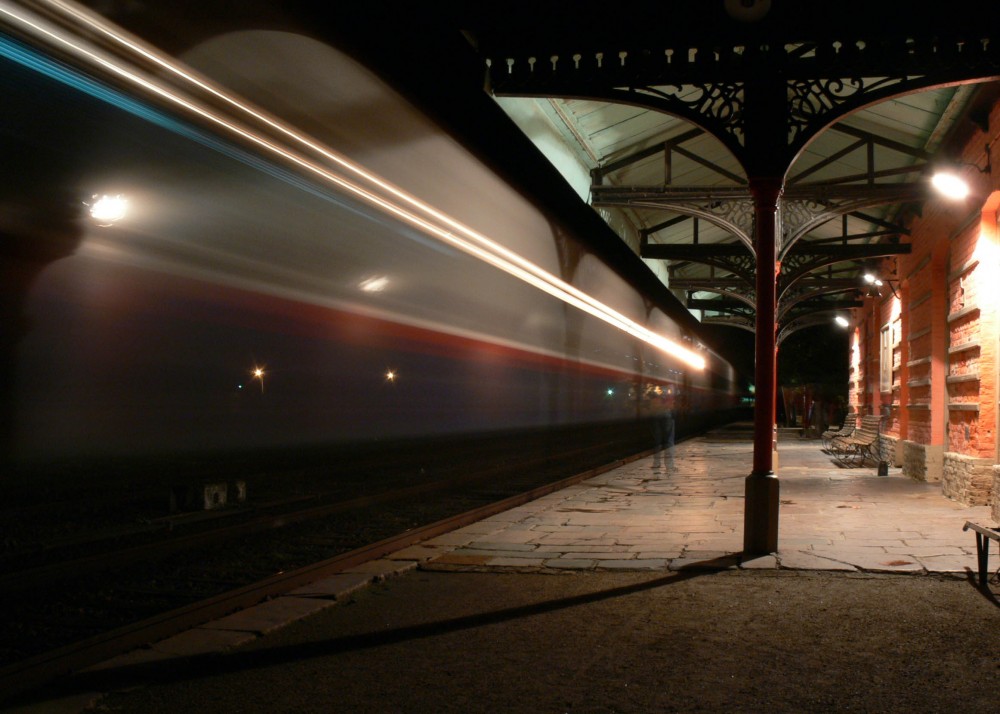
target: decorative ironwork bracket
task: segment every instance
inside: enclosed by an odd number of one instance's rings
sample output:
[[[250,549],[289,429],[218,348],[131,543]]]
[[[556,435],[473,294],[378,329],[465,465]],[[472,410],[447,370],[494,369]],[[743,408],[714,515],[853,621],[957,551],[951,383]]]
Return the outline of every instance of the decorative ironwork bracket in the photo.
[[[591,203],[593,207],[622,207],[667,210],[704,219],[737,237],[753,254],[753,203],[746,188],[740,187],[727,188],[695,187],[676,188],[591,186]]]
[[[809,301],[813,301],[826,295],[853,293],[859,292],[861,287],[857,278],[809,278],[796,282],[780,294],[778,311],[779,321],[799,304]]]
[[[748,282],[740,278],[710,278],[688,279],[676,279],[670,278],[669,288],[675,290],[682,290],[690,292],[710,292],[739,301],[752,308],[756,307],[754,285],[753,281]]]
[[[782,262],[782,273],[779,280],[778,293],[779,299],[785,295],[789,288],[819,268],[847,261],[860,261],[889,256],[911,254],[912,244],[886,243],[871,243],[859,245],[830,245],[819,247],[804,247],[788,254]]]
[[[921,200],[926,198],[927,189],[923,184],[915,183],[899,184],[851,185],[817,185],[793,186],[786,189],[780,205],[782,233],[782,240],[778,250],[779,260],[784,261],[799,239],[820,226],[838,217],[870,207]]]
[[[744,245],[736,244],[657,244],[644,242],[640,249],[640,257],[654,259],[678,260],[703,264],[718,268],[734,275],[752,285],[755,271],[755,260]]]
[[[739,328],[751,332],[755,332],[755,320],[753,316],[741,315],[720,315],[716,316],[707,316],[702,319],[703,324],[719,325]]]

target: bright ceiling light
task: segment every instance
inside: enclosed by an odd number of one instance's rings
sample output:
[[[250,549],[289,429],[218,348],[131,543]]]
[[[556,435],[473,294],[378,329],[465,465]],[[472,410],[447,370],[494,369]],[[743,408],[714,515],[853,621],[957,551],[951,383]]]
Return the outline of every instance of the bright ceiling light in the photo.
[[[937,191],[947,198],[958,200],[966,198],[970,192],[970,188],[967,182],[955,174],[947,171],[942,171],[934,174],[931,180],[932,184]]]
[[[849,321],[842,316],[837,315],[834,319],[835,323],[841,327],[845,328],[849,326]]]

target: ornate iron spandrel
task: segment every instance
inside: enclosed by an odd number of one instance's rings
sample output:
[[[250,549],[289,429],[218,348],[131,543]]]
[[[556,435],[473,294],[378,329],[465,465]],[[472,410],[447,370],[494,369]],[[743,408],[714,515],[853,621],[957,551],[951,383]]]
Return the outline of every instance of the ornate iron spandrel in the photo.
[[[755,259],[748,251],[744,245],[738,243],[683,245],[649,243],[642,246],[640,254],[643,258],[670,260],[699,263],[721,269],[736,276],[749,284],[753,282],[755,270]]]
[[[671,280],[669,289],[683,290],[690,292],[708,292],[715,293],[723,297],[740,302],[749,308],[756,309],[755,294],[752,283],[747,283],[737,278],[707,279],[685,279]]]
[[[615,88],[614,92],[624,94],[630,104],[644,104],[643,98],[651,98],[672,114],[690,119],[694,124],[704,127],[730,147],[734,144],[741,147],[745,145],[744,116],[744,95],[742,83],[719,82],[696,85],[631,86]]]
[[[746,188],[740,187],[679,187],[667,188],[635,186],[631,187],[591,186],[591,205],[595,207],[624,207],[666,210],[703,219],[734,235],[753,251],[753,203]]]
[[[779,325],[786,324],[798,318],[809,314],[848,310],[862,307],[864,303],[855,296],[845,296],[837,297],[826,296],[806,299],[779,311],[777,319]]]
[[[741,315],[716,315],[703,317],[702,324],[719,325],[739,328],[751,332],[755,332],[755,320],[753,316]]]
[[[903,183],[898,184],[856,185],[801,185],[788,187],[781,201],[782,235],[779,257],[783,262],[798,241],[809,232],[842,215],[855,213],[861,209],[919,200],[927,196],[927,187],[922,183]],[[901,232],[906,229],[899,227]]]
[[[902,85],[909,79],[906,75],[886,77],[857,77],[819,78],[788,81],[787,143],[791,147],[802,146],[822,128],[829,124],[832,117],[845,115],[855,108],[873,101],[872,97],[877,91],[886,95],[903,92]]]
[[[890,243],[874,243],[855,245],[827,245],[813,247],[800,243],[795,250],[789,253],[782,261],[782,270],[779,282],[779,300],[791,286],[820,268],[848,261],[860,261],[896,255],[909,254],[912,249],[912,244]]]
[[[793,333],[806,328],[821,325],[829,324],[832,319],[833,312],[819,312],[806,315],[801,315],[790,320],[785,324],[779,326],[776,342],[778,346]]]
[[[828,277],[811,277],[802,279],[784,287],[783,291],[779,285],[779,299],[778,310],[779,318],[800,303],[830,295],[840,294],[847,296],[856,295],[860,289],[859,279],[855,277],[844,278]]]

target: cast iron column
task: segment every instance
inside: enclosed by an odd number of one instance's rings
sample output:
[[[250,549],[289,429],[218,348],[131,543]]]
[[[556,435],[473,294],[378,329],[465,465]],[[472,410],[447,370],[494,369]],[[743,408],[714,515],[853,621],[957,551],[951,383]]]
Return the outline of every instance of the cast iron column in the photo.
[[[756,258],[755,405],[753,470],[745,482],[744,555],[766,554],[777,550],[778,532],[779,483],[773,469],[773,432],[776,409],[776,292],[778,268],[776,250],[776,229],[779,201],[783,185],[782,178],[750,178],[749,188],[754,201]]]

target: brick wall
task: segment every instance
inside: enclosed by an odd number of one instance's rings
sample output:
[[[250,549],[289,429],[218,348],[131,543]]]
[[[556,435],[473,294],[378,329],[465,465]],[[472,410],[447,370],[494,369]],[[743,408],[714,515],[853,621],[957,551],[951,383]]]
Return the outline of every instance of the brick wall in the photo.
[[[907,314],[909,331],[902,339],[907,342],[909,357],[901,376],[907,385],[908,401],[900,406],[906,410],[909,418],[906,439],[921,444],[931,444],[930,413],[931,396],[933,279],[929,251],[925,251],[918,259],[903,255],[899,260],[899,271],[906,281],[909,302],[901,307]]]
[[[912,252],[882,264],[882,275],[895,275],[899,297],[868,298],[854,314],[855,342],[851,357],[850,405],[860,414],[887,414],[883,428],[908,476],[942,483],[942,492],[963,504],[991,504],[995,518],[1000,521],[1000,464],[995,470],[997,447],[998,360],[1000,356],[1000,232],[997,227],[997,213],[1000,208],[1000,170],[988,174],[969,168],[965,174],[974,189],[968,200],[955,202],[930,198],[908,222]],[[959,161],[985,166],[984,145],[997,146],[990,161],[1000,166],[1000,143],[970,125]],[[891,385],[880,382],[880,359],[891,359]],[[892,326],[891,352],[880,340],[884,326]],[[1000,103],[991,110],[989,127],[1000,127]]]
[[[947,385],[947,451],[968,456],[986,458],[992,457],[994,449],[992,423],[983,420],[982,407],[993,387],[993,369],[983,361],[983,347],[995,339],[990,318],[984,319],[984,311],[980,303],[989,292],[988,287],[982,284],[991,272],[980,260],[980,240],[990,240],[989,236],[981,236],[979,222],[975,222],[958,232],[952,240],[950,270],[947,278],[949,339]]]

